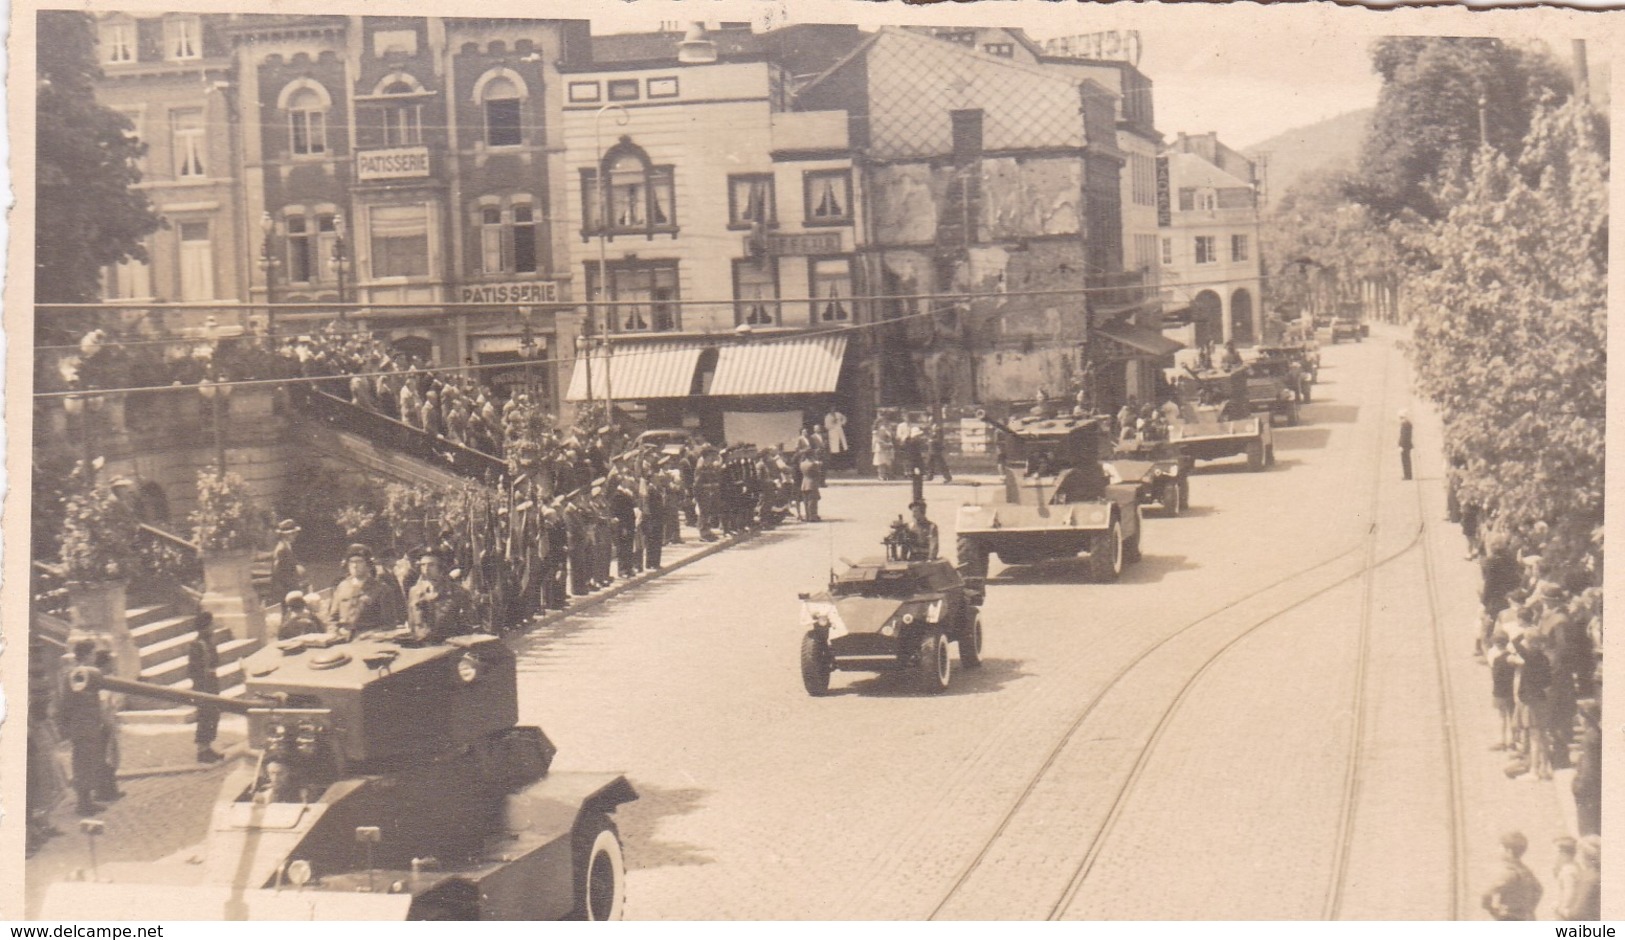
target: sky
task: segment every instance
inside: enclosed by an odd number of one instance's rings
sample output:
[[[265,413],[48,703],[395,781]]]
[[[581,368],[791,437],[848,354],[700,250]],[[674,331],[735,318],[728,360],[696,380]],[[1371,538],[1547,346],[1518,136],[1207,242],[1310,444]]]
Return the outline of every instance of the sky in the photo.
[[[1307,20],[1274,22],[1269,31],[1248,33],[1224,26],[1241,21],[1214,19],[1193,29],[1192,16],[1158,16],[1126,22],[1119,15],[1107,20],[1089,16],[1051,16],[1027,21],[1025,28],[1034,39],[1133,25],[1140,33],[1143,55],[1139,67],[1154,81],[1157,128],[1170,138],[1179,133],[1218,132],[1222,141],[1240,149],[1265,140],[1278,133],[1375,104],[1381,80],[1370,70],[1367,37],[1329,29]],[[657,28],[662,21],[749,19],[759,24],[772,17],[786,16],[787,7],[767,1],[741,7],[725,2],[652,3],[600,0],[591,15],[596,33]],[[862,15],[866,26],[878,24],[876,5],[865,3],[798,3],[793,15],[796,22],[847,21]],[[960,5],[955,21],[1004,24],[1006,5]]]

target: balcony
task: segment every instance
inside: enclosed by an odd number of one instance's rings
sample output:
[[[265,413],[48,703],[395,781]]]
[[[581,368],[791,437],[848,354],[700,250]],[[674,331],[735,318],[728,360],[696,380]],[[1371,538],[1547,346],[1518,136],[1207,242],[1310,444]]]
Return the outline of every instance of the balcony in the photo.
[[[844,151],[849,149],[847,111],[811,111],[807,112],[778,112],[771,115],[771,146],[773,151]]]

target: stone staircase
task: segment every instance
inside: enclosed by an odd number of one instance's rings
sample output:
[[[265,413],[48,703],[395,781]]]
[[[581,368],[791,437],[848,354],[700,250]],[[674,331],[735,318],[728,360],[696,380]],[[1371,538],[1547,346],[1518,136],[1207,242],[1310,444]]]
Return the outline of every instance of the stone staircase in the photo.
[[[196,638],[198,613],[188,603],[161,603],[132,607],[127,610],[127,624],[140,657],[139,681],[189,691],[192,683],[188,675],[188,646]],[[245,692],[242,660],[262,646],[258,640],[232,638],[217,631],[220,665],[218,672],[222,696],[237,697]],[[127,700],[125,714],[129,720],[152,721],[163,720],[186,721],[192,718],[193,708],[130,696]]]

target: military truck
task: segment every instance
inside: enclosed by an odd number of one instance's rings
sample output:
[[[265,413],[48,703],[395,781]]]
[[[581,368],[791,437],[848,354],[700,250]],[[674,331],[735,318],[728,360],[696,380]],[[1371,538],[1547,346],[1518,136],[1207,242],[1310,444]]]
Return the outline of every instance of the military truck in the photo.
[[[515,656],[495,637],[474,634],[427,645],[399,631],[345,639],[321,634],[281,641],[245,659],[247,698],[240,700],[116,679],[82,666],[69,674],[70,689],[104,689],[246,714],[256,758],[232,771],[222,785],[203,846],[176,861],[94,867],[87,880],[58,882],[49,889],[40,915],[48,920],[315,919],[615,919],[621,915],[625,894],[624,853],[612,812],[638,796],[624,776],[615,773],[549,772],[556,749],[538,727],[518,726]]]
[[[1137,562],[1141,554],[1141,521],[1136,482],[1110,484],[1100,461],[1110,442],[1102,418],[1082,418],[1059,414],[1054,402],[1036,405],[1026,414],[1001,423],[980,412],[976,415],[1000,432],[998,447],[1004,483],[996,502],[962,505],[957,516],[957,560],[959,569],[967,578],[986,578],[990,555],[997,555],[1004,564],[1029,564],[1087,553],[1092,579],[1105,583],[1118,579],[1126,562]]]
[[[1272,422],[1275,417],[1284,417],[1288,424],[1296,424],[1300,417],[1298,397],[1285,378],[1278,378],[1249,364],[1237,368],[1209,370],[1192,374],[1196,388],[1194,395],[1187,395],[1187,399],[1218,405],[1225,403],[1245,404],[1247,413],[1269,415]]]

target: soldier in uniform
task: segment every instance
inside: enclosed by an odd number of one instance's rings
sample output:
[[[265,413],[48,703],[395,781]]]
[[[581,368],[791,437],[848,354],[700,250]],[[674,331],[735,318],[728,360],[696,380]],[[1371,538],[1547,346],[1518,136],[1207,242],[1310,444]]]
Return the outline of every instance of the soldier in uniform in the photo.
[[[907,528],[910,539],[909,560],[933,560],[939,557],[940,538],[937,526],[927,518],[927,506],[924,500],[917,499],[909,504],[913,517]]]
[[[584,496],[578,494],[564,504],[563,518],[568,540],[570,594],[581,597],[591,593],[591,575],[593,567],[592,547],[587,510],[583,507]]]
[[[291,519],[285,519],[276,526],[277,543],[273,551],[270,585],[273,597],[285,597],[290,593],[302,590],[305,571],[296,558],[292,544],[302,529]],[[283,618],[290,616],[285,602],[280,612]]]
[[[211,613],[204,611],[198,615],[196,637],[188,647],[188,672],[193,691],[214,694],[218,694],[220,690],[218,674],[219,655],[213,631],[213,618]],[[196,729],[194,737],[198,763],[213,763],[223,758],[212,746],[218,732],[219,709],[209,705],[198,705],[197,710]]]
[[[614,539],[617,575],[621,578],[629,578],[637,574],[640,569],[636,548],[637,524],[637,501],[626,481],[617,474],[609,477],[607,486],[611,512],[614,520]]]
[[[364,544],[354,543],[347,548],[345,561],[348,574],[335,588],[330,601],[327,620],[332,630],[345,639],[370,630],[388,630],[399,624],[390,617],[391,600],[388,594],[389,588],[377,575],[372,550]]]
[[[566,574],[569,540],[567,526],[561,508],[563,498],[556,498],[543,509],[543,530],[545,542],[542,591],[544,608],[562,611],[567,607]]]
[[[713,528],[721,523],[719,518],[722,488],[722,469],[714,447],[708,444],[703,447],[694,474],[694,490],[698,516],[698,528],[702,539],[709,542],[717,539]]]
[[[446,638],[475,632],[475,621],[472,600],[466,589],[445,574],[450,559],[436,546],[422,551],[418,558],[419,578],[413,586],[408,602],[407,622],[415,638],[424,642],[443,642]]]
[[[94,639],[80,636],[72,643],[72,666],[62,672],[58,698],[58,718],[64,734],[72,744],[72,785],[77,797],[77,812],[82,816],[93,815],[102,808],[92,800],[94,790],[102,782],[105,741],[104,724],[105,718],[98,692],[90,684],[75,692],[71,679],[73,673],[83,669],[94,678],[99,672],[92,664],[96,646]]]
[[[661,565],[665,531],[667,495],[664,474],[649,472],[644,477],[644,496],[639,525],[643,538],[643,563],[646,570],[657,571]]]

